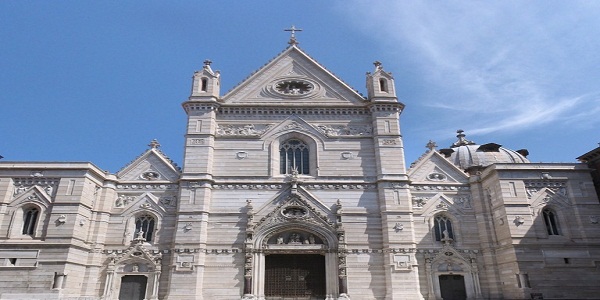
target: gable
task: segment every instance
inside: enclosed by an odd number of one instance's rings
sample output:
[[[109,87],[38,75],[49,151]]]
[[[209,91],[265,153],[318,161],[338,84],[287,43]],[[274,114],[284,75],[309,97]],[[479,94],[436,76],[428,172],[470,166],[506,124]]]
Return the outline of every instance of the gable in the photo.
[[[468,183],[468,175],[446,159],[436,151],[428,151],[408,172],[408,176],[413,183],[437,184],[440,183]]]
[[[151,181],[171,181],[169,182],[177,181],[179,177],[179,170],[173,165],[169,159],[156,149],[153,148],[148,150],[116,174],[118,178],[123,181],[140,181],[144,182]]]
[[[16,207],[28,203],[36,203],[46,208],[48,208],[52,202],[52,200],[48,192],[43,190],[39,186],[35,185],[25,190],[16,197],[9,205]]]
[[[222,97],[222,103],[228,104],[287,105],[296,105],[303,104],[312,105],[358,105],[363,106],[365,101],[362,96],[315,61],[294,45],[288,48],[274,59]]]

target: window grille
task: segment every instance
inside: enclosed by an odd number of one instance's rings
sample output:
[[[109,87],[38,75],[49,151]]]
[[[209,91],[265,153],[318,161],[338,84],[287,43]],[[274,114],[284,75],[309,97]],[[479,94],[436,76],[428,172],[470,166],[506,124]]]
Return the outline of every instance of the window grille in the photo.
[[[439,215],[435,217],[434,222],[434,226],[435,240],[438,241],[443,241],[444,238],[450,239],[454,239],[453,230],[452,224],[450,219],[447,217],[443,215]]]
[[[292,174],[295,169],[299,174],[309,174],[309,150],[307,145],[303,142],[294,138],[283,143],[280,148],[280,174]]]
[[[135,232],[135,237],[141,231],[143,232],[142,237],[144,237],[146,241],[151,242],[153,238],[154,229],[155,225],[155,220],[152,216],[148,215],[144,215],[137,217],[135,223],[136,227]]]

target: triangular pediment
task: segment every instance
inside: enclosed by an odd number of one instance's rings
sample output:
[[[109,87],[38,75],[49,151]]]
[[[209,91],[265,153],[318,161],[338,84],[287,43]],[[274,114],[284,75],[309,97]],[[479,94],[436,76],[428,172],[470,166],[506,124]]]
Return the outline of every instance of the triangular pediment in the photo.
[[[148,211],[153,212],[159,216],[163,216],[166,214],[166,210],[159,204],[159,198],[151,193],[147,192],[140,195],[133,200],[121,214],[124,215],[131,215],[139,211]]]
[[[364,106],[366,101],[361,95],[346,84],[294,45],[288,48],[229,92],[223,96],[221,100],[223,104],[278,105],[286,106],[291,105],[297,106],[304,104],[312,106],[352,106],[357,105]]]
[[[316,129],[310,124],[301,118],[297,116],[292,116],[277,124],[272,126],[262,134],[263,137],[276,136],[286,133],[295,131],[305,133],[310,135],[314,137],[325,138],[325,135],[320,131]]]
[[[423,156],[412,166],[408,172],[408,175],[412,183],[427,184],[439,184],[456,183],[463,184],[468,183],[468,175],[446,159],[436,151],[429,151]]]
[[[158,182],[174,182],[178,180],[180,175],[180,172],[176,166],[161,152],[155,148],[151,148],[145,152],[117,173],[117,177],[121,181]]]
[[[536,215],[540,210],[547,206],[550,206],[557,209],[561,209],[571,206],[568,199],[565,195],[556,192],[549,188],[543,188],[532,196],[530,206],[533,210]]]
[[[291,189],[286,189],[280,194],[264,204],[256,211],[255,216],[256,223],[255,227],[257,231],[278,223],[311,223],[318,226],[324,226],[333,228],[332,211],[326,206],[307,191],[301,187],[298,187],[297,192],[292,194]]]
[[[441,212],[448,212],[453,215],[462,215],[465,208],[462,203],[455,203],[455,199],[454,199],[449,196],[442,193],[439,193],[428,199],[423,203],[421,215],[425,216],[429,216],[434,215]]]
[[[51,197],[43,189],[36,185],[29,188],[20,194],[11,202],[10,206],[19,206],[26,203],[31,203],[31,202],[39,204],[47,208],[49,207],[52,201]]]

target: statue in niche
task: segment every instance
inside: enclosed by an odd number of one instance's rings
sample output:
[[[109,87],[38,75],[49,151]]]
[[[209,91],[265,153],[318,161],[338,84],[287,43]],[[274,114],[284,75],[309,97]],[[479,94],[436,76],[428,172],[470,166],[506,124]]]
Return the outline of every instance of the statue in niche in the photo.
[[[19,185],[15,191],[14,196],[15,194],[15,196],[20,194],[26,191],[26,187],[23,185]]]
[[[277,244],[284,244],[284,240],[282,235],[279,235],[277,238]]]
[[[53,187],[51,185],[47,185],[44,190],[45,190],[46,193],[50,196],[52,196],[53,191]]]
[[[301,242],[300,235],[296,233],[292,233],[290,237],[289,243],[294,244],[300,244]]]
[[[309,239],[309,243],[312,244],[316,244],[315,237],[312,235],[310,235],[308,241]]]
[[[132,267],[132,272],[138,272],[139,270],[139,266],[136,264],[135,263]]]

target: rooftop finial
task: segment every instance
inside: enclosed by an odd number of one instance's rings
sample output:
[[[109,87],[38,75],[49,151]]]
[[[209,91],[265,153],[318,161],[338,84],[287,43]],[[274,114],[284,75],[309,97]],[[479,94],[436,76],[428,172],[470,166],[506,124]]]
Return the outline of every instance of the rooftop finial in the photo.
[[[153,149],[158,149],[160,147],[160,143],[155,139],[153,139],[148,146]]]
[[[434,141],[430,140],[429,141],[426,145],[425,147],[427,148],[431,151],[435,149],[436,147],[437,149],[437,145]]]
[[[380,61],[376,61],[373,63],[375,66],[375,71],[377,71],[383,69],[382,64]]]
[[[456,131],[458,132],[457,137],[458,138],[457,142],[453,143],[451,147],[453,148],[465,145],[471,145],[475,144],[475,142],[467,140],[465,137],[464,130],[460,129]]]
[[[284,31],[288,31],[291,32],[290,40],[289,40],[288,44],[292,45],[296,45],[300,43],[296,41],[295,32],[298,31],[302,31],[302,29],[299,29],[292,25],[291,28],[287,29],[284,29]]]

